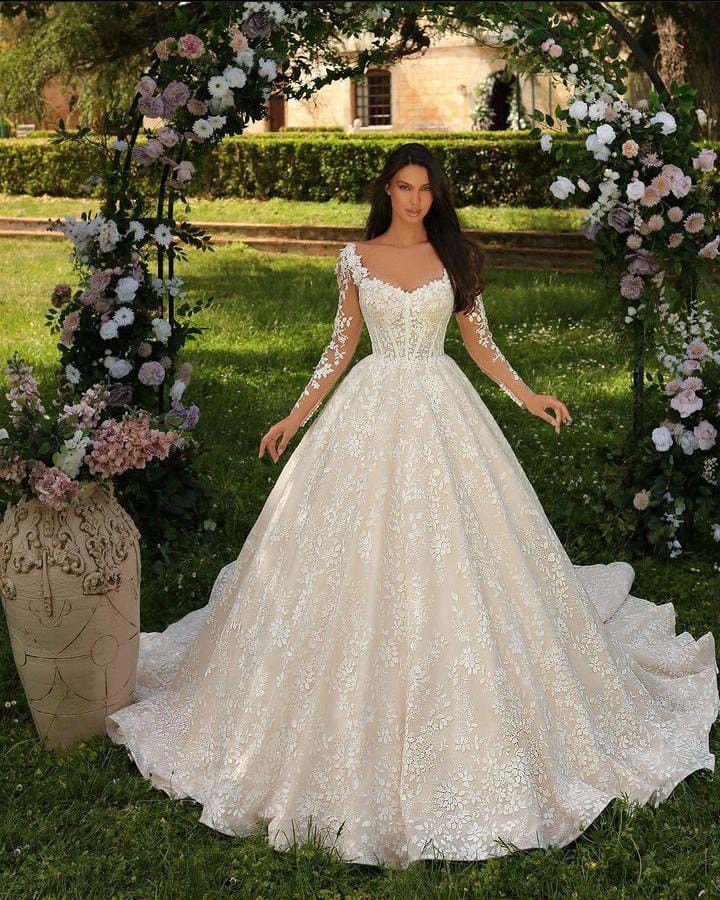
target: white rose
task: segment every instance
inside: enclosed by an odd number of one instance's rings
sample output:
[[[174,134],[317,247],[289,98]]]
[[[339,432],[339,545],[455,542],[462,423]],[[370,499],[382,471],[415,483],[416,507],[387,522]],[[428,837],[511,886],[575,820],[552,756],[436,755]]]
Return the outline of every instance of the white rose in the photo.
[[[546,152],[550,152],[552,146],[553,138],[551,134],[546,133],[541,136],[540,143],[541,149]]]
[[[559,176],[550,186],[551,193],[558,199],[566,199],[570,193],[575,193],[575,186],[571,180],[564,176]]]
[[[675,132],[678,127],[674,118],[670,113],[663,111],[659,111],[649,120],[649,124],[660,124],[662,127],[662,133],[665,135],[669,135]]]
[[[582,100],[576,100],[569,106],[568,112],[571,118],[582,121],[587,117],[588,111],[588,106],[586,102]]]
[[[601,144],[607,145],[613,142],[616,136],[615,130],[608,124],[603,124],[597,128],[596,133],[597,137]]]
[[[627,185],[626,191],[628,199],[633,201],[637,201],[644,195],[646,188],[645,184],[639,180],[634,180]]]
[[[0,440],[5,440],[9,438],[9,433],[6,428],[0,428]]]
[[[590,187],[584,179],[578,178],[577,182],[577,186],[584,192],[589,192]]]
[[[665,426],[659,426],[654,429],[651,436],[656,449],[660,452],[664,452],[670,449],[673,444],[672,432]]]
[[[131,276],[127,276],[119,279],[115,289],[115,292],[119,302],[132,302],[139,286],[139,282]]]
[[[151,324],[156,337],[160,342],[166,343],[172,332],[172,328],[170,324],[167,320],[159,318],[154,318]]]
[[[228,66],[223,70],[223,76],[228,85],[232,88],[240,88],[244,87],[247,81],[247,75],[243,68]]]
[[[180,379],[177,379],[173,384],[170,390],[170,396],[171,400],[176,401],[180,400],[186,387],[186,383]]]
[[[132,370],[132,365],[127,360],[117,359],[109,368],[109,374],[114,378],[118,379],[122,378]]]
[[[105,341],[117,337],[118,331],[117,323],[111,319],[102,324],[99,331],[100,335]]]

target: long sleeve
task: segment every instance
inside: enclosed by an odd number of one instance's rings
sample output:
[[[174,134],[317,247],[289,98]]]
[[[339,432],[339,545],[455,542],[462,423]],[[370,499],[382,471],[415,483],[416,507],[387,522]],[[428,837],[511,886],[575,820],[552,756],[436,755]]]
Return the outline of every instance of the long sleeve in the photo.
[[[524,399],[533,394],[532,390],[524,383],[494,342],[488,322],[482,297],[478,295],[475,299],[474,309],[468,313],[460,312],[455,314],[464,343],[470,355],[485,374],[489,376],[518,406],[525,407]]]
[[[305,425],[349,363],[357,347],[362,328],[363,320],[359,302],[358,290],[347,253],[341,250],[335,269],[339,292],[338,302],[331,339],[322,354],[314,369],[310,379],[293,407],[292,413],[301,417],[301,426]]]

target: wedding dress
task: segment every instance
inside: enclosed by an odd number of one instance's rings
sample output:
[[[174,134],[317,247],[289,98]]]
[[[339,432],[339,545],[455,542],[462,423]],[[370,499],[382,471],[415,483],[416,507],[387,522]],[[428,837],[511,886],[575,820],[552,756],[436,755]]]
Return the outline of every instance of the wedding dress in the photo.
[[[714,636],[676,635],[673,603],[658,605],[629,593],[635,572],[628,563],[572,565],[504,434],[459,366],[443,349],[454,297],[448,273],[409,290],[371,275],[354,243],[348,243],[337,260],[339,299],[332,337],[297,404],[306,423],[350,360],[365,321],[373,350],[350,369],[288,457],[236,559],[221,568],[207,604],[157,633],[141,633],[136,702],[106,717],[109,738],[125,746],[144,777],[173,798],[189,797],[203,805],[199,822],[228,835],[264,834],[278,850],[313,834],[350,862],[405,865],[421,857],[471,860],[503,855],[513,848],[564,846],[581,834],[615,796],[658,806],[690,772],[715,768],[708,735],[720,709]],[[479,297],[471,337],[462,337],[481,367],[517,403],[520,378],[496,348]]]

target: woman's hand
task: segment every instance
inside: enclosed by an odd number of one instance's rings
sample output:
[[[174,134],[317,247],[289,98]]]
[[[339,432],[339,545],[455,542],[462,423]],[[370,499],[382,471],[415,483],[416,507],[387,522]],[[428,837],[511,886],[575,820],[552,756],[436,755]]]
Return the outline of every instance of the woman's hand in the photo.
[[[571,422],[572,418],[565,404],[554,395],[548,395],[534,394],[530,399],[525,401],[526,408],[530,412],[548,422],[553,426],[558,434],[560,433],[561,425]],[[545,411],[547,407],[551,407],[555,415],[553,417]]]
[[[291,415],[271,426],[261,440],[259,448],[259,459],[264,453],[267,448],[274,462],[277,462],[287,445],[299,428],[299,422]],[[276,442],[279,437],[281,441],[276,448]]]

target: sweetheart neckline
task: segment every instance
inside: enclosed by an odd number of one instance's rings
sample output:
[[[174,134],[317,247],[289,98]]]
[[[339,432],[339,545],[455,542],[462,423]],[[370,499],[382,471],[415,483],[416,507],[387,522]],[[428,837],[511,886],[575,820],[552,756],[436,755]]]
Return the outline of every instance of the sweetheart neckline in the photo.
[[[447,271],[444,265],[442,274],[427,281],[410,290],[405,289],[398,285],[391,283],[371,274],[369,269],[364,265],[360,256],[357,250],[356,242],[351,242],[351,246],[357,262],[363,273],[363,280],[374,281],[392,289],[397,290],[404,294],[411,295],[428,286],[446,279]]]

